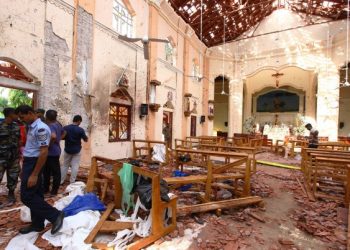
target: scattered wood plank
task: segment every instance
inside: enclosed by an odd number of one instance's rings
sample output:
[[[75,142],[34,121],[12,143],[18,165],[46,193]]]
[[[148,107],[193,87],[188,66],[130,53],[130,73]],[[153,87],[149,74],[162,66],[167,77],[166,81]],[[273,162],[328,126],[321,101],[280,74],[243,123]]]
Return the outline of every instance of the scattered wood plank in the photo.
[[[349,208],[348,211],[349,209],[348,218],[348,225],[347,240],[347,249],[350,249],[350,206],[347,208]]]
[[[245,206],[260,203],[263,201],[261,197],[257,196],[251,196],[247,197],[241,198],[227,200],[211,202],[200,204],[195,205],[178,207],[177,212],[180,215],[185,215],[191,213],[197,213],[210,211],[220,209],[228,208]]]
[[[303,184],[302,184],[297,176],[295,176],[296,179],[301,188],[305,198],[306,196],[307,198],[307,194]]]
[[[261,217],[255,213],[250,211],[248,211],[247,214],[253,218],[263,223],[265,223],[265,220]]]

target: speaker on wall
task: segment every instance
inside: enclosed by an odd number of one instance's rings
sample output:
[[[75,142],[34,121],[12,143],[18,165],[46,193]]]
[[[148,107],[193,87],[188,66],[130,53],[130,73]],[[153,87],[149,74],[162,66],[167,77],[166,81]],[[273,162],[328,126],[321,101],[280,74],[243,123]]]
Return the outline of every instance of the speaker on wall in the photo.
[[[148,104],[141,104],[140,109],[140,118],[142,118],[147,115],[148,115]]]

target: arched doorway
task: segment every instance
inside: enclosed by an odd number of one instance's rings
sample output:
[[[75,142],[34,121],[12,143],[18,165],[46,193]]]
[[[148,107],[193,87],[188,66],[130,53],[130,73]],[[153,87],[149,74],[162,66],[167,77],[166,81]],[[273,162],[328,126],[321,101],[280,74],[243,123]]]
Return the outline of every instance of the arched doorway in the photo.
[[[39,89],[39,85],[36,81],[36,78],[32,75],[19,63],[14,60],[7,58],[0,58],[0,114],[2,109],[7,106],[16,107],[22,104],[26,104],[31,105],[36,108],[37,105],[37,94]]]
[[[229,81],[226,77],[222,76],[219,76],[215,78],[214,90],[214,107],[215,113],[213,126],[214,134],[215,134],[219,136],[227,136],[228,132],[228,121],[229,99]]]

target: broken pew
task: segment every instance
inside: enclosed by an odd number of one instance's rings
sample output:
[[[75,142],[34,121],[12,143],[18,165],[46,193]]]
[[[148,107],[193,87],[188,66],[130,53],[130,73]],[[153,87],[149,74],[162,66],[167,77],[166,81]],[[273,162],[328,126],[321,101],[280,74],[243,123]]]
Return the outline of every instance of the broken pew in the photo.
[[[164,236],[172,232],[176,227],[176,208],[177,196],[172,196],[169,202],[162,201],[160,197],[160,178],[159,174],[143,168],[133,166],[133,172],[148,178],[152,179],[152,208],[150,211],[152,218],[151,233],[148,237],[142,238],[134,242],[127,246],[127,249],[134,250],[143,248]],[[132,228],[133,223],[125,222],[120,222],[108,220],[110,215],[115,208],[120,208],[122,200],[122,186],[118,172],[122,167],[122,163],[116,162],[113,165],[113,173],[115,197],[114,203],[110,203],[107,207],[107,209],[102,215],[100,220],[85,240],[85,244],[92,244],[93,248],[103,249],[107,249],[107,244],[93,241],[99,233],[115,233],[120,230]],[[172,217],[171,215],[171,223],[167,225],[164,224],[162,217],[167,209],[171,208]]]

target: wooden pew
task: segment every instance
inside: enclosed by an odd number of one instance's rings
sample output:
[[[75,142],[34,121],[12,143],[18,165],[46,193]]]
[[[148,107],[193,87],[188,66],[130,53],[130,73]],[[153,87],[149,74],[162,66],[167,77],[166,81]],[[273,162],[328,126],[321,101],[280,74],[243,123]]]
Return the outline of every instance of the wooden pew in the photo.
[[[350,145],[344,142],[332,142],[328,141],[324,142],[320,141],[318,145],[318,148],[323,149],[339,150],[342,151],[349,151]]]
[[[166,142],[162,141],[142,140],[137,139],[133,140],[133,154],[131,159],[138,160],[142,161],[142,162],[148,166],[154,164],[159,164],[159,170],[161,174],[162,165],[163,166],[168,165],[170,160],[170,152]],[[152,156],[153,148],[156,144],[164,145],[165,149],[165,162],[161,162],[152,160]]]
[[[315,194],[315,186],[318,185],[317,178],[318,169],[324,166],[320,163],[320,159],[317,163],[316,158],[324,159],[325,158],[337,160],[338,159],[350,160],[350,151],[338,151],[322,149],[316,149],[304,148],[302,151],[302,170],[304,174],[305,183],[307,192],[314,196]],[[332,178],[332,176],[329,177]]]
[[[223,187],[227,189],[234,190],[239,193],[237,182],[239,180],[243,180],[244,184],[242,192],[241,192],[244,197],[250,194],[250,160],[247,154],[242,153],[201,150],[183,149],[176,149],[176,167],[180,167],[183,172],[183,165],[198,166],[207,170],[206,174],[181,177],[176,177],[164,178],[165,181],[176,186],[185,184],[194,183],[205,185],[205,195],[204,199],[207,203],[210,199],[212,187]],[[186,154],[191,155],[191,161],[187,162],[181,162],[178,156]],[[234,187],[221,183],[215,183],[221,180],[231,180],[235,183]],[[221,164],[217,163],[220,158]]]
[[[189,140],[175,139],[175,149],[180,148],[186,148],[190,149],[197,148],[200,143],[196,141]]]
[[[230,152],[247,153],[251,162],[251,173],[255,173],[256,171],[256,159],[255,157],[257,149],[254,147],[248,147],[228,146],[214,145],[206,144],[203,144],[199,145],[198,149],[204,150],[217,151],[226,152]]]
[[[211,136],[189,136],[185,138],[187,139],[185,140],[189,141],[196,142],[199,144],[211,144],[220,145],[224,145],[225,143],[226,138],[225,137]]]
[[[151,179],[152,183],[152,204],[151,215],[152,217],[151,234],[147,237],[139,239],[127,246],[127,249],[136,250],[141,249],[154,242],[164,236],[172,232],[176,227],[177,197],[173,196],[169,202],[162,201],[160,197],[160,175],[156,173],[140,167],[133,166],[133,172],[135,173]],[[102,215],[100,220],[85,240],[85,244],[92,244],[93,248],[103,249],[107,249],[107,244],[94,242],[96,236],[100,233],[116,233],[117,231],[129,228],[133,228],[133,223],[125,222],[118,222],[114,220],[109,220],[109,216],[113,212],[115,208],[120,208],[122,199],[122,187],[118,173],[122,167],[122,163],[117,162],[113,160],[109,160],[114,163],[113,165],[113,174],[115,198],[114,203],[109,204],[106,211]],[[163,221],[165,212],[170,208],[172,215],[170,224],[166,225]]]
[[[350,206],[349,205],[350,185],[350,175],[349,170],[350,158],[345,158],[342,156],[338,157],[333,155],[329,156],[322,155],[324,156],[316,156],[316,166],[313,178],[313,192],[316,197],[325,198],[344,202],[346,207]],[[333,191],[334,194],[327,193],[323,192],[324,189],[328,190]],[[339,195],[339,191],[343,191],[344,192]]]

